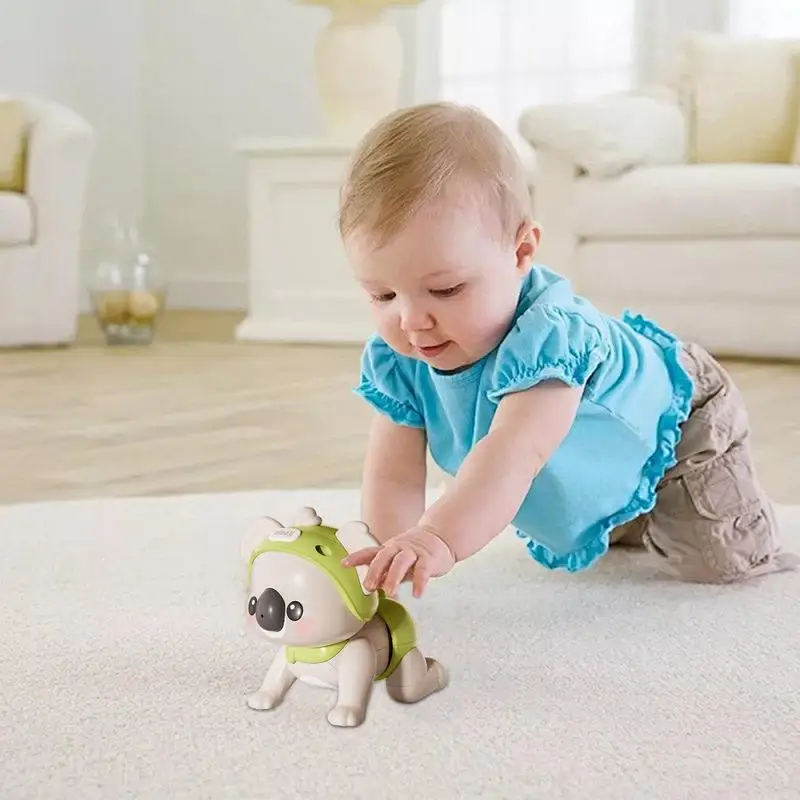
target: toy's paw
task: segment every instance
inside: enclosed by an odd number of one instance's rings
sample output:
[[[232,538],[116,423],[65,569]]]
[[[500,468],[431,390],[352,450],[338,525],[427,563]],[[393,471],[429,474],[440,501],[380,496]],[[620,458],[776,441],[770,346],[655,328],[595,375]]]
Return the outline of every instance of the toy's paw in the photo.
[[[364,721],[365,715],[365,710],[354,706],[338,705],[332,709],[328,715],[328,720],[330,724],[338,727],[354,727],[359,725]]]
[[[247,701],[249,708],[256,710],[270,710],[279,704],[280,698],[274,693],[267,691],[258,691],[249,695]]]

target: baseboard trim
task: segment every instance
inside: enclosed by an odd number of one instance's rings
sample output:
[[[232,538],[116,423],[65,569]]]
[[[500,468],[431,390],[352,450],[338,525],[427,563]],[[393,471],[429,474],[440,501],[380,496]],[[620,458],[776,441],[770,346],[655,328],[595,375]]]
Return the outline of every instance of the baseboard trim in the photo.
[[[363,344],[372,332],[370,328],[346,320],[332,321],[316,324],[300,320],[247,317],[239,325],[236,330],[237,341],[248,342],[296,343],[313,344]]]

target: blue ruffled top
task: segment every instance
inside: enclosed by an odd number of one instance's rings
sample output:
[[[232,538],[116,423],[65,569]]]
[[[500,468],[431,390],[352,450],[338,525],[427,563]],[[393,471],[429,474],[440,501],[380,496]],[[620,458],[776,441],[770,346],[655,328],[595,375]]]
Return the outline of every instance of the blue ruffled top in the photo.
[[[525,277],[512,326],[498,346],[480,361],[454,373],[439,372],[422,361],[397,354],[377,335],[364,346],[358,394],[397,424],[425,429],[432,458],[446,473],[454,475],[473,446],[488,432],[498,403],[506,394],[531,388],[543,380],[554,379],[583,388],[583,396],[571,431],[534,480],[513,522],[533,559],[546,567],[578,571],[590,566],[608,551],[610,530],[652,509],[658,484],[667,469],[675,464],[681,425],[690,413],[693,383],[681,363],[679,341],[643,316],[626,313],[619,319],[602,313],[573,292],[568,280],[539,265]]]

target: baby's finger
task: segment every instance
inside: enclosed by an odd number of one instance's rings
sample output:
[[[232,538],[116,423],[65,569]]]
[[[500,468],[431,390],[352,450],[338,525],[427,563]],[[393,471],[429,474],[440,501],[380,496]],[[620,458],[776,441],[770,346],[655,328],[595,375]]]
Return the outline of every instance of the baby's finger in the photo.
[[[381,549],[379,546],[375,546],[361,549],[350,554],[341,561],[344,566],[360,566],[370,563]]]
[[[394,557],[398,551],[395,547],[390,547],[384,546],[376,555],[371,564],[368,570],[364,583],[365,588],[369,591],[376,589],[378,585],[382,582],[384,574],[390,565]]]
[[[413,565],[417,558],[416,552],[410,550],[401,550],[395,557],[391,564],[383,584],[384,591],[390,596],[394,596],[398,588],[400,583]]]
[[[430,579],[430,572],[426,567],[423,561],[418,560],[415,565],[413,573],[412,584],[412,590],[413,596],[417,598],[421,597]]]

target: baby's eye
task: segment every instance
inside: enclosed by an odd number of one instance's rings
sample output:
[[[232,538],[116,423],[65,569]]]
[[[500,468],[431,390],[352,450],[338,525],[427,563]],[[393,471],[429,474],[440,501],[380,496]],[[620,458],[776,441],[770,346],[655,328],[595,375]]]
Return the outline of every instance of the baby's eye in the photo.
[[[443,289],[431,290],[431,294],[438,297],[449,297],[453,296],[463,289],[464,283],[455,286]]]
[[[391,292],[380,294],[372,294],[372,299],[377,302],[383,303],[391,301],[395,297],[395,293]]]

